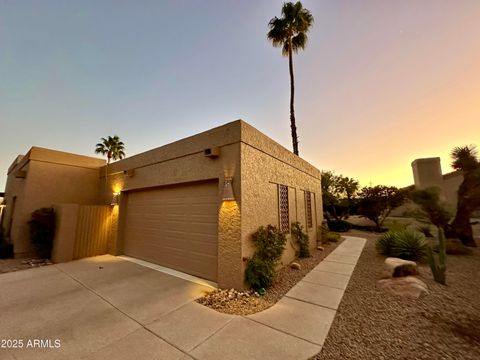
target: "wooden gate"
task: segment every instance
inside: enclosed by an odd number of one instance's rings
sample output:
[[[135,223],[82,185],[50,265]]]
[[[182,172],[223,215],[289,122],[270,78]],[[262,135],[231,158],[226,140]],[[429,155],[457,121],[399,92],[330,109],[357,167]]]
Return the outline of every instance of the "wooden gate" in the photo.
[[[109,247],[112,237],[112,206],[80,206],[79,208],[76,232],[76,236],[73,257],[75,259],[100,255],[108,253]]]

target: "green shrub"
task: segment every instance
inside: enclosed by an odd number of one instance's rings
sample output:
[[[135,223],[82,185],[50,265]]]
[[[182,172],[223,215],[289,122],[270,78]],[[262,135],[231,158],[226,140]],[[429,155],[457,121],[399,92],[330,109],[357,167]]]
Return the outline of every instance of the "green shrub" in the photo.
[[[396,236],[395,238],[396,233],[392,232],[387,232],[382,235],[376,242],[376,249],[378,253],[384,255],[391,256],[392,249],[393,245],[396,240]]]
[[[395,232],[395,240],[392,246],[391,251],[392,256],[407,260],[420,261],[426,257],[429,244],[425,241],[425,237],[420,233],[408,230],[403,230],[405,231]]]
[[[384,224],[385,227],[388,228],[388,231],[397,232],[406,230],[410,223],[406,223],[396,220],[392,220],[388,219]]]
[[[0,242],[0,259],[12,258],[14,256],[13,249],[13,244],[8,243],[4,241],[2,242]]]
[[[3,230],[4,229],[0,228],[0,259],[10,258],[13,257],[13,246],[12,244],[8,243],[4,235]]]
[[[330,242],[335,242],[335,243],[339,241],[341,236],[337,233],[330,231],[327,223],[325,223],[318,227],[318,233],[320,233],[320,237],[322,242],[322,244],[326,244]]]
[[[420,233],[408,230],[401,231],[391,231],[384,234],[376,241],[376,248],[377,252],[383,255],[401,258],[406,260],[421,261],[426,257],[429,244],[425,241],[425,237]]]
[[[271,263],[254,256],[248,262],[246,267],[245,274],[246,281],[253,289],[257,290],[263,288],[267,288],[272,285],[275,274],[275,266]]]
[[[332,231],[339,232],[346,232],[352,228],[351,224],[343,220],[331,220],[333,221],[328,221],[328,229]]]
[[[267,260],[272,261],[275,263],[280,259],[283,253],[285,246],[286,242],[286,238],[284,234],[279,231],[275,226],[269,225],[266,227],[262,226],[252,235],[252,239],[255,245],[256,249],[255,255],[259,258],[263,260]]]
[[[299,258],[303,258],[308,257],[310,256],[309,241],[309,239],[308,234],[304,233],[301,225],[299,222],[295,222],[291,224],[291,232],[294,239],[298,245],[299,249],[296,254]]]
[[[44,258],[50,258],[53,244],[55,229],[55,214],[53,208],[42,208],[33,212],[31,219],[29,222],[30,230],[30,235],[31,241],[39,257]]]
[[[286,237],[275,226],[269,225],[266,227],[261,226],[252,236],[252,239],[255,245],[256,249],[254,254],[247,264],[245,271],[245,275],[246,281],[253,289],[258,290],[261,288],[268,288],[273,282],[276,271],[275,271],[277,264],[283,253],[286,242]]]

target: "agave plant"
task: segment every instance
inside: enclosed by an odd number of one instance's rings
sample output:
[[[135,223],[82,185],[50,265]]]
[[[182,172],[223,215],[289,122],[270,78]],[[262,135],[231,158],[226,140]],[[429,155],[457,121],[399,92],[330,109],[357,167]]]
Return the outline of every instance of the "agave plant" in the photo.
[[[424,235],[418,232],[413,231],[409,230],[405,230],[394,233],[394,237],[395,239],[391,248],[391,255],[395,257],[401,258],[407,260],[420,261],[424,259],[427,255],[428,250],[430,247],[426,240]]]
[[[385,233],[377,240],[376,245],[376,249],[379,254],[390,256],[391,254],[392,248],[396,240],[395,234],[397,234],[395,232],[391,231],[386,233]]]

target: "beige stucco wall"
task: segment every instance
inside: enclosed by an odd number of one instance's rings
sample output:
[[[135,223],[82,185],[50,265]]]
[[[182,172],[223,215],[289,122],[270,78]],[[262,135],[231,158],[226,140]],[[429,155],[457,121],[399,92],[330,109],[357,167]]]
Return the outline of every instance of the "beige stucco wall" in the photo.
[[[74,250],[76,237],[79,206],[78,204],[58,204],[54,206],[56,221],[55,235],[52,252],[52,261],[56,263],[72,261],[73,259]]]
[[[287,185],[289,189],[289,208],[290,222],[299,221],[305,229],[306,221],[304,197],[304,191],[310,191],[312,195],[312,207],[313,225],[308,231],[312,251],[316,246],[316,231],[317,225],[321,224],[322,218],[320,171],[302,159],[296,156],[246,123],[242,123],[241,168],[242,193],[241,198],[242,222],[241,226],[242,242],[242,257],[247,258],[253,254],[254,248],[251,238],[252,233],[256,231],[260,225],[271,225],[279,226],[278,184]],[[282,258],[282,264],[286,264],[294,260],[296,247],[290,235],[287,235],[287,244],[285,252]]]
[[[261,225],[272,224],[278,226],[278,211],[277,184],[289,185],[290,213],[291,221],[299,221],[305,226],[304,190],[312,191],[314,225],[309,230],[312,249],[316,246],[316,227],[321,221],[320,171],[296,156],[243,121],[236,121],[211,130],[111,164],[108,168],[108,180],[101,179],[100,183],[102,198],[105,204],[109,203],[114,192],[122,192],[119,209],[119,224],[117,241],[114,245],[115,254],[121,254],[123,247],[124,219],[126,215],[124,210],[129,191],[204,180],[218,179],[219,183],[218,207],[219,211],[218,242],[218,283],[220,287],[244,288],[244,258],[251,255],[253,250],[250,239],[251,233]],[[235,201],[222,202],[224,177],[233,177],[233,188],[235,195]],[[282,261],[286,264],[294,258],[295,250],[290,239]],[[220,147],[220,157],[212,159],[204,156],[204,149]],[[100,176],[104,177],[105,169],[101,169]]]
[[[58,203],[94,204],[98,202],[99,176],[100,166],[104,164],[104,160],[41,148],[33,147],[22,159],[21,161],[10,168],[7,180],[6,193],[7,210],[4,225],[9,236],[14,245],[14,251],[16,256],[28,255],[32,250],[30,243],[28,222],[33,211],[43,207],[50,207]],[[13,222],[10,229],[11,209],[14,197],[17,197]],[[15,178],[18,171],[26,171],[26,178]]]

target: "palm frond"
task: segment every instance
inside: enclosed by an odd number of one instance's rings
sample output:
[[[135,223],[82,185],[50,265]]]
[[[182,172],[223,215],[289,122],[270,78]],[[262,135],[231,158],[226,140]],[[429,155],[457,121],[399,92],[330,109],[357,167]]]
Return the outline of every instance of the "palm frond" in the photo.
[[[304,33],[298,33],[296,36],[292,37],[292,50],[297,53],[300,49],[304,50],[307,44],[308,40],[308,39],[307,35]]]
[[[455,147],[451,152],[451,156],[452,160],[451,166],[456,170],[462,170],[467,171],[476,169],[479,165],[478,152],[475,145],[468,146],[463,146]]]

